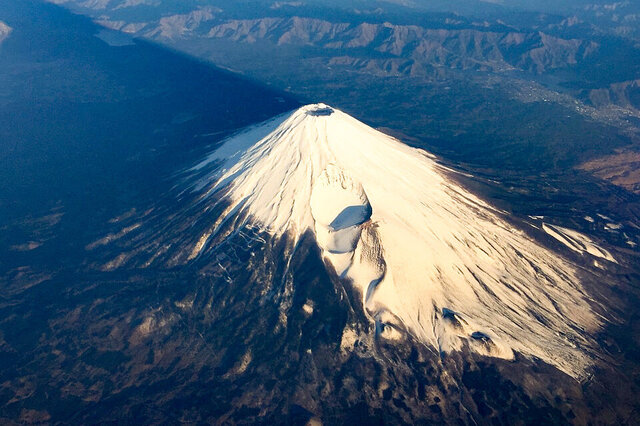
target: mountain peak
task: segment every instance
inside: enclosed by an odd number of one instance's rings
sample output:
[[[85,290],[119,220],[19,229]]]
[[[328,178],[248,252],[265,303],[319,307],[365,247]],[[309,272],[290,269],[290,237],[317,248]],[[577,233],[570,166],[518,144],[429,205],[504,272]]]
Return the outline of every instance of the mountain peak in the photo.
[[[207,194],[221,193],[230,204],[192,252],[195,257],[207,241],[230,217],[237,223],[254,225],[277,238],[286,234],[297,240],[307,231],[313,232],[326,264],[341,279],[349,280],[362,296],[363,309],[375,323],[380,338],[395,340],[407,333],[440,352],[466,348],[488,356],[512,359],[515,351],[541,359],[576,377],[583,377],[595,354],[593,335],[602,324],[588,302],[575,267],[512,226],[499,211],[451,180],[430,154],[408,146],[325,104],[312,104],[253,127],[232,137],[195,168],[201,178],[198,188],[207,187]]]
[[[319,117],[322,116],[330,116],[334,113],[334,109],[327,105],[322,103],[318,103],[316,104],[311,104],[301,107],[298,111],[302,113],[303,111],[306,115],[311,116]]]

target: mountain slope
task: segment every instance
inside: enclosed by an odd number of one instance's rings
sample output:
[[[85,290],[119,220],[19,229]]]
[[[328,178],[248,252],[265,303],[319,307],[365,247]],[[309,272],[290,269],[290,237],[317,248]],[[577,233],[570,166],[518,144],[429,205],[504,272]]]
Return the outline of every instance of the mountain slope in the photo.
[[[229,204],[195,244],[188,258],[195,259],[223,227],[228,234],[249,224],[278,237],[286,235],[297,241],[307,231],[312,229],[327,265],[342,277],[350,280],[362,296],[363,306],[383,338],[395,340],[407,332],[441,353],[466,347],[488,356],[511,359],[516,351],[539,358],[576,377],[581,377],[597,355],[592,335],[603,325],[582,288],[577,269],[509,224],[498,211],[451,181],[428,153],[407,146],[324,104],[311,105],[256,127],[233,138],[191,170],[193,189],[206,191],[199,202],[208,211],[216,208],[224,198]]]

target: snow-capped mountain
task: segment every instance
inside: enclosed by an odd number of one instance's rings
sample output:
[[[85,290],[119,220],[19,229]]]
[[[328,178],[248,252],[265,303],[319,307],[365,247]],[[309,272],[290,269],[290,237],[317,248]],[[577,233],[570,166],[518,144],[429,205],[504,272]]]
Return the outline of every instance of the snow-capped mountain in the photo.
[[[8,26],[8,25],[1,21],[0,22],[0,43],[4,41],[10,34],[12,30],[12,28]]]
[[[598,356],[593,336],[604,324],[597,305],[584,292],[578,268],[512,225],[504,213],[483,201],[452,180],[450,171],[439,165],[431,154],[408,146],[325,104],[309,105],[239,133],[228,140],[188,172],[191,191],[201,194],[196,204],[207,211],[223,208],[189,250],[189,261],[197,258],[221,232],[230,235],[249,225],[275,237],[289,237],[295,242],[311,230],[323,254],[326,267],[359,291],[363,307],[381,340],[394,341],[407,334],[440,353],[464,349],[492,357],[512,359],[515,351],[542,360],[579,379]]]

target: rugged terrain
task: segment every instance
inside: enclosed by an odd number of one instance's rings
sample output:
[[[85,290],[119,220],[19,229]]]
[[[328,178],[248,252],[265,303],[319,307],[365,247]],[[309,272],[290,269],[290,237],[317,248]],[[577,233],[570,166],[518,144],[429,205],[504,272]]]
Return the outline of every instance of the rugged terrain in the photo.
[[[473,30],[448,27],[453,53],[435,77],[369,72],[326,64],[336,50],[366,57],[385,44],[376,39],[365,52],[330,46],[331,31],[321,41],[277,40],[294,18],[256,41],[193,36],[236,20],[263,19],[264,9],[287,15],[289,6],[239,9],[216,21],[234,2],[223,3],[192,18],[170,18],[192,14],[198,2],[171,3],[177,11],[163,12],[158,2],[75,2],[100,21],[149,22],[133,35],[109,30],[57,6],[22,0],[0,0],[0,19],[13,29],[0,47],[0,411],[2,423],[308,423],[587,423],[632,424],[638,413],[640,314],[638,254],[640,203],[628,180],[616,186],[574,167],[634,146],[631,108],[575,103],[586,87],[553,89],[547,78],[557,71],[515,70],[526,78],[504,78],[499,71],[464,67],[461,33],[490,50],[477,55],[484,61],[520,64]],[[242,69],[252,80],[195,60],[138,37],[165,17],[186,29],[170,43],[230,60],[220,65]],[[381,38],[417,22],[396,22],[386,29],[387,15],[373,26]],[[333,37],[349,44],[370,14]],[[335,25],[345,17],[326,12],[315,19]],[[333,106],[298,107],[319,95]],[[542,43],[538,30],[527,33],[531,43]],[[575,61],[595,60],[600,48]],[[587,38],[554,34],[562,41]],[[555,70],[568,73],[573,67],[560,64]],[[418,31],[434,30],[430,20]],[[412,147],[432,148],[433,155]],[[260,75],[271,87],[255,82]]]

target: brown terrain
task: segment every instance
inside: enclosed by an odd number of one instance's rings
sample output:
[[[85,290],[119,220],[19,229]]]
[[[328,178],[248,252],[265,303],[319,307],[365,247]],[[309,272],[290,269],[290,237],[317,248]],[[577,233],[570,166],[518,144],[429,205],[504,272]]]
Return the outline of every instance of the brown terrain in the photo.
[[[616,185],[624,188],[637,194],[640,194],[640,152],[625,150],[615,154],[591,160],[580,165],[579,169],[587,171],[599,178],[609,181]]]

